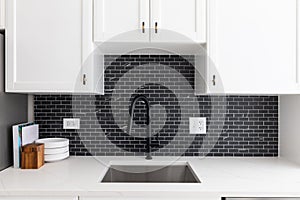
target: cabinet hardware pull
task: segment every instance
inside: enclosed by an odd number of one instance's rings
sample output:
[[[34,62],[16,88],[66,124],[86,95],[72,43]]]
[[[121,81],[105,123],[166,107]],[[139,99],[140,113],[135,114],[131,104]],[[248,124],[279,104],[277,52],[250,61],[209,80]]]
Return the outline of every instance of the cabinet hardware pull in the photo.
[[[87,80],[86,75],[87,74],[83,74],[83,85],[86,85]]]
[[[216,76],[214,74],[213,77],[212,82],[213,86],[216,86]]]
[[[155,32],[157,35],[158,31],[158,24],[159,23],[155,22]]]
[[[145,22],[142,22],[142,33],[145,33]]]

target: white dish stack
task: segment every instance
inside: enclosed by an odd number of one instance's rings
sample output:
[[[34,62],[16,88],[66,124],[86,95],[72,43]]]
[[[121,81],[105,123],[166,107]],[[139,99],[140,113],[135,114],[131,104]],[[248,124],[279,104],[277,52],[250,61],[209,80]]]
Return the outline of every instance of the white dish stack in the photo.
[[[65,159],[69,157],[69,140],[64,138],[48,138],[44,139],[40,139],[35,141],[36,143],[40,143],[44,144],[45,152],[44,150],[45,158],[45,162],[54,162],[59,161]]]

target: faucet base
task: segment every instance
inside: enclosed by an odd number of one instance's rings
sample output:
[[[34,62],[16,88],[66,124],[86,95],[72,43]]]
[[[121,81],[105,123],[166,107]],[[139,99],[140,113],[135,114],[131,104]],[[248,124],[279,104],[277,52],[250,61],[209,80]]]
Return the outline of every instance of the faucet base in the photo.
[[[146,160],[152,160],[152,157],[149,153],[146,157]]]

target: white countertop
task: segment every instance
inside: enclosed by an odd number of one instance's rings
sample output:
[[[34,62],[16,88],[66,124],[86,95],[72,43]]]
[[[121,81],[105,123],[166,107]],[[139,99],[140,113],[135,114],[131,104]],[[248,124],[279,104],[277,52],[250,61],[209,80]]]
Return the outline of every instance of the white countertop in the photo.
[[[29,195],[47,195],[51,194],[60,195],[97,195],[110,197],[123,195],[134,196],[149,194],[150,195],[163,195],[176,194],[175,197],[185,196],[183,197],[202,195],[218,197],[251,197],[255,196],[264,197],[300,197],[300,166],[279,158],[180,158],[179,161],[187,161],[195,171],[202,183],[198,184],[172,183],[99,183],[99,177],[104,174],[105,169],[110,162],[126,163],[131,162],[145,162],[154,164],[158,164],[173,159],[166,157],[156,157],[151,161],[147,161],[142,157],[70,157],[69,159],[55,163],[48,163],[39,170],[25,170],[10,168],[0,173],[0,195],[20,194]]]

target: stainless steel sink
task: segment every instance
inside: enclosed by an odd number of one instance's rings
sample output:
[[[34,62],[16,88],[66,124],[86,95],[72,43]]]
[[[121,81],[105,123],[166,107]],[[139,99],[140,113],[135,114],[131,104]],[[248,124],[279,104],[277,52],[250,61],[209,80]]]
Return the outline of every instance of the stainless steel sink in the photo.
[[[169,166],[155,165],[113,165],[109,167],[106,173],[101,181],[103,183],[200,183],[200,181],[196,175],[191,167],[187,163],[182,165],[173,165]]]

